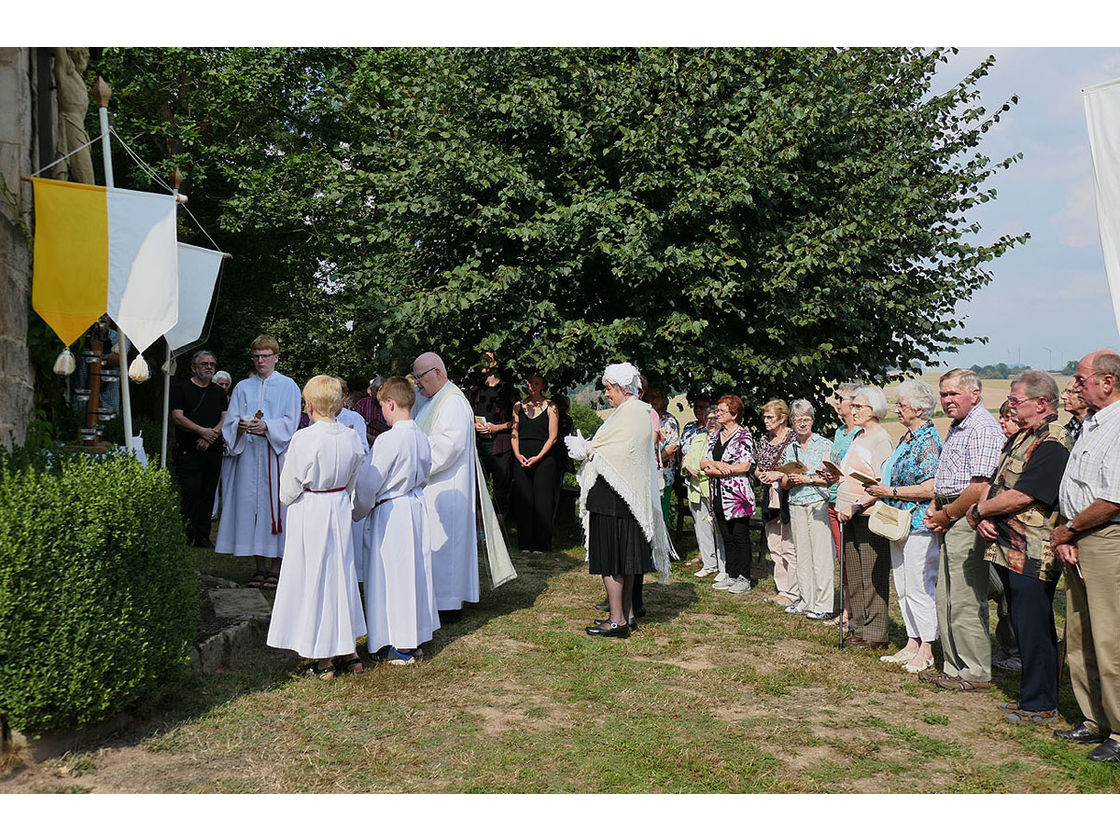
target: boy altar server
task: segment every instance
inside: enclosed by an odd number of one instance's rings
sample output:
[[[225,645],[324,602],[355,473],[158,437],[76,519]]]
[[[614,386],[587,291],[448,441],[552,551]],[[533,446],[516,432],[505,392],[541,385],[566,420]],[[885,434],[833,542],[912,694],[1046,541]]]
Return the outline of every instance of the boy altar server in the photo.
[[[319,660],[306,673],[327,681],[337,675],[331,658],[339,656],[346,673],[361,674],[362,664],[356,653],[356,639],[366,632],[354,565],[351,520],[351,497],[364,456],[364,446],[358,432],[336,421],[343,391],[334,377],[314,376],[302,390],[312,425],[293,434],[280,480],[280,499],[287,507],[287,537],[267,641],[270,647],[293,649],[306,658]]]
[[[376,436],[368,463],[360,470],[355,491],[353,518],[365,520],[362,552],[365,562],[366,623],[368,630],[367,649],[392,664],[412,664],[420,654],[420,645],[430,640],[440,625],[433,586],[431,554],[428,541],[426,504],[423,491],[431,471],[431,448],[427,437],[410,417],[416,392],[404,377],[389,377],[377,391],[377,398],[390,429]]]

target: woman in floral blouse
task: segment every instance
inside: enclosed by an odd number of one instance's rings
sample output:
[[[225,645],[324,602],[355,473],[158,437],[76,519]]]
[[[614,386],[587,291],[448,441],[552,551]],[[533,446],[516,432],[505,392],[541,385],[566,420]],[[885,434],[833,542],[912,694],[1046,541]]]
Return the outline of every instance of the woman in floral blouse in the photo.
[[[761,483],[761,503],[765,537],[774,569],[773,573],[776,595],[771,602],[786,607],[802,602],[797,576],[796,555],[790,524],[788,493],[781,485],[782,474],[777,471],[795,437],[789,425],[789,409],[785,400],[775,399],[763,404],[761,412],[766,434],[758,442],[755,476]]]
[[[911,513],[911,531],[905,539],[890,542],[891,563],[898,600],[908,637],[907,645],[895,654],[880,657],[883,661],[902,664],[912,674],[933,666],[932,643],[938,636],[935,596],[938,572],[939,548],[933,534],[924,526],[923,517],[933,496],[934,477],[942,446],[941,438],[930,419],[938,404],[938,396],[929,384],[919,379],[911,379],[900,384],[896,392],[895,410],[906,431],[891,457],[884,465],[883,482],[865,486],[868,495]]]
[[[710,478],[709,485],[713,512],[717,529],[723,539],[726,553],[726,580],[715,583],[714,588],[723,589],[736,594],[748,591],[752,585],[750,578],[751,552],[749,521],[754,511],[754,495],[750,484],[749,473],[753,464],[754,446],[750,431],[740,425],[744,408],[740,399],[732,395],[724,395],[717,402],[719,429],[709,438],[704,458],[700,461],[700,468]]]

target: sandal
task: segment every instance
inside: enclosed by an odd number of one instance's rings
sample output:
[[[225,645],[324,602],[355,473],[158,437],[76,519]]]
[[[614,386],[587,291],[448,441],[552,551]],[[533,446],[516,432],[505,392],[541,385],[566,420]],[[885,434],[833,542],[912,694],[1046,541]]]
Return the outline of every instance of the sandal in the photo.
[[[261,584],[261,588],[269,590],[276,590],[278,583],[278,575],[270,573],[267,576],[263,584]]]
[[[322,681],[328,681],[333,679],[337,676],[333,662],[324,668],[320,669],[317,662],[312,662],[304,669],[299,674],[304,677],[318,679]]]
[[[364,665],[360,657],[355,657],[350,659],[341,659],[338,664],[344,673],[344,675],[356,676],[364,674]]]
[[[248,587],[257,588],[261,588],[266,579],[266,573],[259,571],[257,571],[247,584]]]
[[[1006,720],[1011,723],[1016,723],[1037,725],[1055,719],[1058,713],[1056,709],[1037,711],[1035,712],[1023,710],[1017,710],[1008,712],[1005,716]]]

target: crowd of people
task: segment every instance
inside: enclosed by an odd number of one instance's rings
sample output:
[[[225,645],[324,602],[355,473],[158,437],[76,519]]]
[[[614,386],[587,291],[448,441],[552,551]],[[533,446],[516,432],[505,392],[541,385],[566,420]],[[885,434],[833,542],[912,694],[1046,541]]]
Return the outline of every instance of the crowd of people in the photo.
[[[840,425],[830,441],[814,431],[818,410],[806,399],[770,400],[760,407],[763,434],[754,439],[737,395],[693,399],[694,419],[681,429],[664,395],[628,363],[608,365],[601,380],[612,411],[590,441],[573,432],[565,400],[547,398],[547,380],[533,371],[519,394],[491,351],[481,356],[482,381],[465,393],[449,380],[442,360],[432,352],[417,357],[410,376],[371,381],[316,376],[301,390],[276,369],[280,347],[267,335],[251,345],[255,373],[226,394],[217,383],[213,353],[195,354],[191,379],[176,386],[172,400],[188,539],[206,547],[214,490],[221,475],[222,507],[216,551],[257,558],[252,586],[278,589],[268,644],[298,651],[318,679],[362,671],[355,639],[368,634],[370,652],[389,662],[414,662],[436,629],[479,598],[478,549],[484,545],[494,586],[514,576],[499,525],[512,515],[522,553],[548,553],[563,473],[578,462],[579,506],[590,574],[603,578],[606,617],[585,627],[591,637],[629,638],[643,614],[642,579],[654,570],[666,581],[676,553],[668,534],[678,472],[697,537],[696,576],[734,597],[750,591],[769,572],[751,537],[757,511],[773,571],[773,603],[793,615],[837,625],[847,647],[886,649],[892,578],[907,642],[881,658],[940,690],[986,692],[993,681],[988,599],[994,585],[1004,596],[1022,673],[1020,699],[1002,704],[1008,721],[1033,725],[1057,719],[1059,651],[1052,602],[1064,569],[1068,590],[1066,655],[1083,722],[1055,736],[1096,746],[1088,757],[1098,762],[1120,759],[1120,355],[1102,350],[1085,356],[1065,393],[1048,373],[1031,369],[1016,377],[998,419],[984,407],[977,374],[960,368],[942,375],[937,389],[915,377],[894,387],[894,412],[904,431],[895,442],[884,425],[890,406],[882,388],[858,382],[839,383],[832,394]],[[951,421],[943,440],[932,420],[939,404]],[[1072,415],[1065,427],[1057,423],[1059,405]]]

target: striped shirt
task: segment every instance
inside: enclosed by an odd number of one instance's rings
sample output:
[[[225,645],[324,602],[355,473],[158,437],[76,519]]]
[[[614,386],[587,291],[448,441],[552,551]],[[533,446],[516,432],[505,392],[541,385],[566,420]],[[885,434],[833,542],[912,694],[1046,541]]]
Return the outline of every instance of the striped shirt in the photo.
[[[1120,400],[1090,415],[1084,419],[1082,431],[1072,449],[1059,490],[1059,510],[1070,521],[1098,499],[1120,504]],[[1120,523],[1120,513],[1111,520]]]
[[[956,496],[963,492],[974,478],[989,479],[995,470],[1006,438],[997,421],[982,403],[977,403],[967,416],[951,423],[942,450],[935,474],[935,493],[941,496]]]

